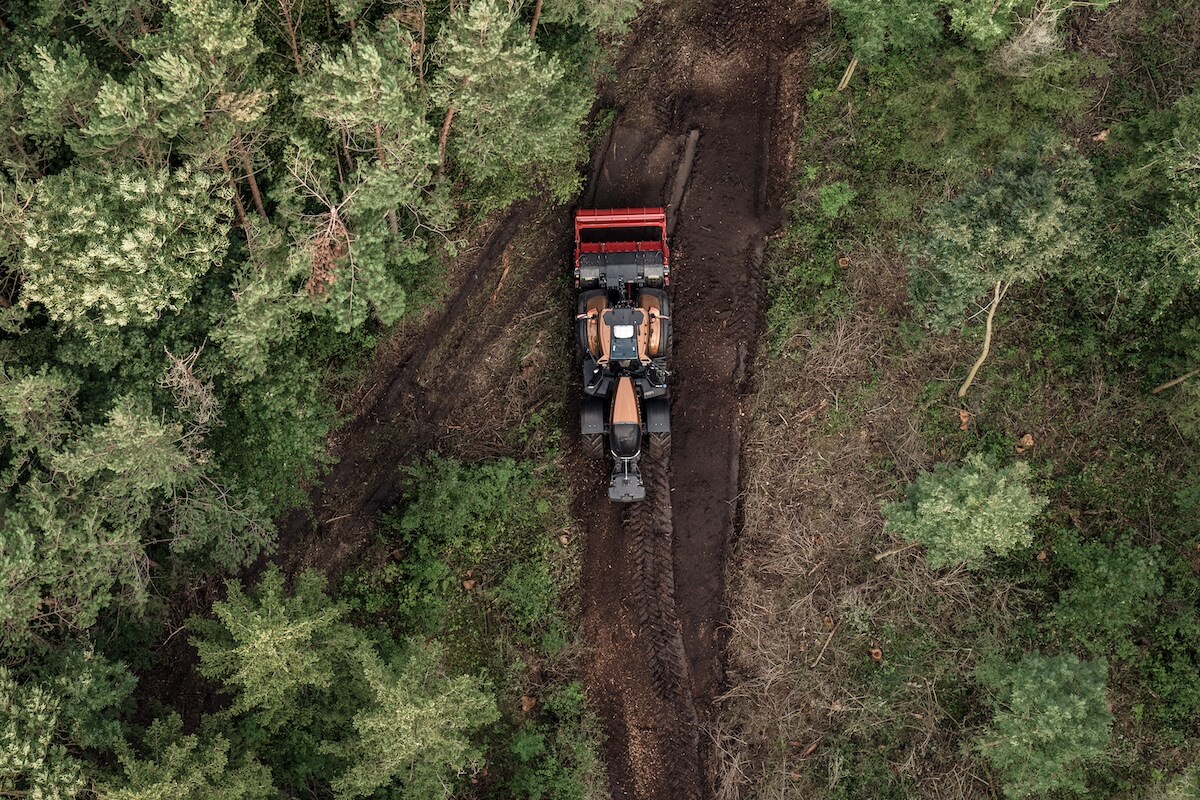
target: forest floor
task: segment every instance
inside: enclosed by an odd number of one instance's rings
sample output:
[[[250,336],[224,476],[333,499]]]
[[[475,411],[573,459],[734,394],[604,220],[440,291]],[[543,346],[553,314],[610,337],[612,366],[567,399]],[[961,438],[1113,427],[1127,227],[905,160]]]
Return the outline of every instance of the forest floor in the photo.
[[[446,279],[453,289],[443,305],[405,323],[381,348],[364,384],[343,405],[350,422],[336,434],[330,453],[336,464],[312,494],[312,510],[294,514],[280,528],[280,552],[290,571],[317,566],[335,581],[353,567],[383,557],[374,537],[377,515],[399,499],[402,469],[430,450],[465,459],[518,454],[533,439],[562,436],[574,487],[572,548],[582,547],[581,608],[587,651],[583,673],[590,705],[604,722],[610,789],[613,799],[709,797],[701,732],[723,687],[724,559],[739,520],[739,465],[748,394],[747,376],[763,317],[762,257],[765,240],[780,224],[779,199],[791,171],[790,154],[803,100],[804,40],[825,13],[820,3],[749,1],[649,4],[627,39],[614,78],[602,86],[601,106],[615,110],[613,128],[597,152],[581,204],[593,207],[666,205],[687,138],[698,130],[699,143],[674,233],[673,451],[667,460],[645,465],[651,494],[646,503],[622,508],[605,499],[605,466],[587,462],[577,448],[571,333],[570,228],[568,211],[526,201],[469,238],[481,244],[462,253]]]

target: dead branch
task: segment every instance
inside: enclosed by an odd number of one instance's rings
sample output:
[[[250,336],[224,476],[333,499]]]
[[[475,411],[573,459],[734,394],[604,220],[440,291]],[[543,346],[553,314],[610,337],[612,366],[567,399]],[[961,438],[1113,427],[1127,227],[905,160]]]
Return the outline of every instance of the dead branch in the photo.
[[[1002,281],[997,281],[994,288],[994,296],[989,308],[985,324],[985,337],[981,353],[971,369],[966,379],[958,391],[959,399],[965,397],[979,370],[989,354],[993,330],[994,317],[999,304],[1006,290]]]
[[[1200,369],[1195,369],[1172,380],[1155,387],[1151,392],[1152,395],[1156,395],[1166,390],[1182,383],[1193,377],[1200,375]]]
[[[842,92],[847,88],[852,77],[858,65],[859,61],[857,56],[852,56],[851,60],[836,88],[836,92]]]
[[[874,557],[874,561],[880,561],[891,556],[897,555],[917,547],[920,545],[913,543],[876,554]]]
[[[506,249],[502,255],[503,270],[497,285],[489,301],[489,305],[495,304],[499,296],[505,280],[509,273],[511,266],[511,261]]]

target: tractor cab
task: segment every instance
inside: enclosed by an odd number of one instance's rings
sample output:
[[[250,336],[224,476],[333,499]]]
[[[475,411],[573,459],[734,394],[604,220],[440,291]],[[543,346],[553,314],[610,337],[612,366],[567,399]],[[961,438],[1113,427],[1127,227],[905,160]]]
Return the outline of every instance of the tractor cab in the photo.
[[[638,309],[626,306],[611,309],[605,313],[602,322],[610,328],[609,346],[609,359],[627,367],[636,361],[640,362],[638,339],[639,330],[644,323],[645,315]]]

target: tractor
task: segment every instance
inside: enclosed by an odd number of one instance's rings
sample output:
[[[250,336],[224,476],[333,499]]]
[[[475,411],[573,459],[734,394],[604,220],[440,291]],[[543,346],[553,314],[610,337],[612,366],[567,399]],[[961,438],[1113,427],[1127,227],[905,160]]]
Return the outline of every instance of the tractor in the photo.
[[[597,459],[607,451],[614,461],[609,483],[609,499],[616,502],[638,502],[647,496],[639,464],[644,449],[655,457],[670,447],[670,421],[667,362],[670,352],[669,250],[666,235],[666,216],[662,208],[630,208],[607,210],[578,210],[575,217],[574,277],[577,290],[576,335],[582,363],[582,399],[580,417],[584,451]]]

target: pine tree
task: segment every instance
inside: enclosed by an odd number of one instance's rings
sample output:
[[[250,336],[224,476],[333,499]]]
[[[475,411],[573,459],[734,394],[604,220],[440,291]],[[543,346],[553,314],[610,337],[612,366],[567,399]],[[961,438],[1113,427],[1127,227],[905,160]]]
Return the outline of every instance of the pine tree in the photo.
[[[1047,656],[1029,653],[1016,663],[987,663],[976,672],[980,682],[990,693],[995,715],[991,724],[975,746],[1001,777],[1005,798],[1023,798],[1055,792],[1086,792],[1082,771],[1088,762],[1101,758],[1108,744],[1112,719],[1106,700],[1106,664],[1102,661],[1083,662],[1073,656]]]
[[[40,181],[28,213],[19,268],[24,277],[22,304],[41,303],[53,319],[68,324],[100,323],[117,327],[136,320],[150,321],[187,299],[196,278],[221,262],[227,250],[228,189],[213,185],[213,178],[187,168],[174,171],[126,169],[100,174],[73,167]]]
[[[994,469],[980,455],[972,455],[959,467],[939,463],[931,472],[922,475],[910,486],[905,500],[887,504],[882,509],[886,530],[908,540],[925,546],[929,564],[936,569],[964,562],[973,566],[980,565],[988,554],[1003,555],[1029,544],[1032,539],[1031,523],[1047,504],[1047,499],[1032,495],[1028,487],[1029,469],[1025,462],[1017,462],[1006,468]]]
[[[42,798],[46,800],[69,800],[82,794],[86,784],[82,764],[68,752],[57,736],[62,703],[52,692],[37,686],[21,685],[5,666],[0,666],[0,796]]]
[[[830,6],[841,18],[849,36],[856,59],[868,63],[879,61],[887,52],[914,50],[934,44],[941,36],[942,22],[938,12],[939,0],[831,0]]]
[[[466,676],[449,678],[442,674],[440,645],[412,643],[402,666],[383,664],[370,648],[360,648],[358,658],[375,700],[354,716],[355,737],[326,748],[331,752],[342,756],[351,763],[349,770],[331,784],[337,798],[366,797],[391,784],[399,784],[402,798],[414,800],[433,800],[452,797],[452,776],[481,765],[482,752],[470,742],[468,734],[500,719],[494,699],[482,689],[477,679]]]
[[[181,483],[192,465],[176,446],[178,430],[165,426],[130,397],[116,402],[103,423],[81,426],[71,421],[73,384],[53,372],[20,376],[0,376],[0,420],[13,457],[3,472],[9,493],[4,509],[5,535],[0,540],[0,647],[19,650],[33,632],[52,633],[89,628],[120,591],[130,605],[138,605],[146,596],[147,568],[142,542],[143,529],[160,503]]]
[[[1196,91],[1177,102],[1173,110],[1178,120],[1168,140],[1154,149],[1165,174],[1169,200],[1166,223],[1151,232],[1150,245],[1157,258],[1151,261],[1136,285],[1126,288],[1132,295],[1149,297],[1152,311],[1159,313],[1183,293],[1200,288],[1200,91]]]
[[[434,102],[445,111],[443,141],[456,170],[483,194],[487,208],[503,207],[532,193],[541,184],[558,203],[571,198],[581,182],[575,166],[583,160],[581,128],[588,104],[581,90],[569,82],[559,61],[539,52],[515,13],[499,0],[477,0],[451,16],[442,29],[434,49],[440,69],[433,82]]]
[[[272,785],[270,770],[243,753],[235,755],[230,743],[223,735],[209,733],[203,736],[182,734],[182,722],[176,714],[153,721],[145,736],[146,758],[139,758],[127,748],[119,755],[124,774],[120,779],[101,783],[97,792],[98,800],[273,800],[280,795]]]
[[[335,318],[343,331],[364,323],[370,309],[385,323],[395,322],[405,311],[404,276],[428,258],[426,233],[447,231],[454,217],[448,197],[434,179],[438,158],[432,127],[426,122],[427,99],[419,88],[412,63],[413,42],[409,34],[393,26],[388,35],[360,37],[337,54],[323,56],[309,77],[298,88],[305,114],[326,124],[333,135],[331,145],[353,169],[345,182],[333,180],[333,164],[301,146],[292,170],[299,191],[323,211],[305,221],[306,235],[298,268],[309,273],[308,294]]]
[[[1007,38],[1016,21],[1018,0],[940,0],[949,13],[952,30],[970,44],[982,50],[991,50]]]
[[[297,717],[303,704],[330,687],[338,677],[338,668],[358,641],[354,630],[342,620],[347,610],[331,602],[324,592],[324,578],[316,572],[303,572],[296,580],[291,594],[285,592],[283,574],[272,566],[249,596],[236,581],[227,582],[227,600],[213,604],[214,621],[194,617],[189,623],[200,658],[200,674],[222,682],[235,693],[232,713],[250,713],[267,729],[277,731]]]
[[[910,282],[911,301],[932,327],[943,331],[960,324],[969,307],[988,297],[983,351],[958,393],[963,397],[989,352],[994,318],[1000,302],[1014,285],[1026,283],[1057,273],[1069,265],[1085,262],[1091,245],[1096,192],[1089,165],[1069,147],[1033,143],[1029,149],[1007,154],[990,174],[960,194],[934,207],[927,216],[927,231]]]
[[[272,353],[300,331],[300,313],[310,305],[305,294],[294,286],[313,268],[305,262],[304,251],[289,253],[282,230],[269,223],[249,222],[246,229],[251,256],[233,278],[233,303],[211,332],[211,339],[220,345],[222,358],[221,372],[234,384],[244,384],[267,374]]]
[[[641,0],[546,0],[541,4],[540,22],[549,23],[580,25],[596,31],[611,34],[617,34],[623,32],[631,20],[636,16],[642,5]]]
[[[62,12],[69,14],[72,19],[64,22],[69,28],[76,21],[90,28],[100,40],[112,46],[129,63],[135,60],[134,49],[135,40],[156,28],[160,11],[157,3],[152,0],[77,0],[76,2],[56,4]],[[50,22],[43,17],[44,24]]]
[[[27,78],[20,96],[24,114],[16,134],[30,139],[40,147],[52,150],[60,140],[73,147],[79,147],[81,130],[86,126],[103,79],[102,74],[85,54],[80,46],[68,40],[51,44],[35,44],[17,60]]]

